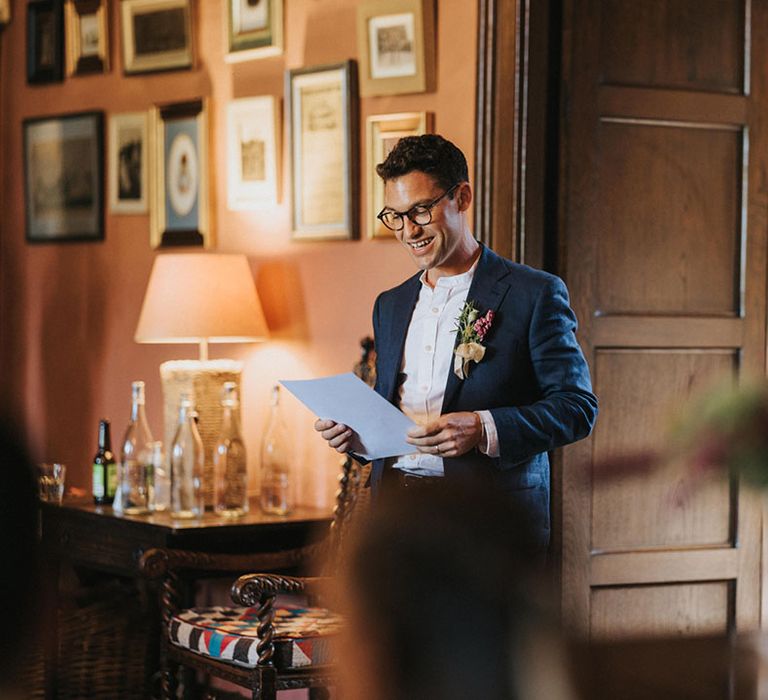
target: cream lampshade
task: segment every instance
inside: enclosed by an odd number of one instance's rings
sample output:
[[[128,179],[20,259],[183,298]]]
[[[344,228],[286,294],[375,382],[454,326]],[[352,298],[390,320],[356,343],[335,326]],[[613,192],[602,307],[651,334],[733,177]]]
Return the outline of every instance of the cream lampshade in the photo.
[[[199,345],[199,360],[176,360],[163,363],[160,368],[164,397],[164,438],[167,452],[175,434],[178,406],[181,393],[193,394],[199,417],[199,429],[206,453],[203,483],[205,506],[213,505],[213,449],[221,427],[221,390],[225,381],[241,382],[242,363],[231,360],[208,360],[208,343],[241,343],[262,341],[268,339],[268,330],[247,259],[244,255],[200,253],[161,254],[155,260],[148,284],[135,335],[137,343],[195,343]]]

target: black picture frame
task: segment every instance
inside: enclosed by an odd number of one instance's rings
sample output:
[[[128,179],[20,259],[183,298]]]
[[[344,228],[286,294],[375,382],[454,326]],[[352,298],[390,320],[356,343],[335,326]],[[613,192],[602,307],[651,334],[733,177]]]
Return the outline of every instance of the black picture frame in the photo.
[[[102,241],[104,236],[104,114],[101,110],[55,116],[30,118],[23,121],[24,186],[25,198],[25,235],[28,243],[48,243],[86,241]]]
[[[64,25],[63,0],[31,0],[27,7],[27,83],[32,84],[42,84],[62,81],[64,77]]]

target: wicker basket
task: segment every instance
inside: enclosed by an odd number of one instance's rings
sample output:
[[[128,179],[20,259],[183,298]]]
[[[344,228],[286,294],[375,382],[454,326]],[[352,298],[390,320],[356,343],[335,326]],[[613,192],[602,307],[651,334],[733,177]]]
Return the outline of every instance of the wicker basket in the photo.
[[[215,445],[220,433],[223,413],[221,403],[223,384],[228,381],[236,382],[240,386],[242,363],[231,360],[210,360],[208,361],[171,361],[163,363],[160,367],[164,399],[164,435],[166,454],[170,460],[170,448],[177,428],[179,403],[182,394],[187,393],[195,404],[199,419],[198,427],[205,451],[203,482],[203,498],[206,509],[214,506],[214,479],[213,456]]]

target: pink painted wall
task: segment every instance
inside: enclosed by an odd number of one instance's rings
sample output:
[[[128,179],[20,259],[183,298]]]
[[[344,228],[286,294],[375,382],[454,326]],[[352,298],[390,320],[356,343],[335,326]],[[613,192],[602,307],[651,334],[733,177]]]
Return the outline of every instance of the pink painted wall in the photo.
[[[249,257],[274,337],[263,345],[212,346],[211,357],[234,357],[245,361],[243,418],[253,489],[258,489],[259,436],[266,422],[269,388],[278,378],[302,378],[348,371],[358,356],[358,339],[370,331],[370,311],[377,292],[401,281],[413,271],[406,253],[393,241],[362,240],[345,242],[291,242],[287,150],[283,133],[282,196],[278,207],[257,212],[232,212],[226,208],[226,104],[232,98],[266,94],[282,97],[285,69],[340,61],[357,56],[355,0],[285,0],[286,46],[284,56],[231,65],[225,62],[225,0],[196,1],[197,64],[194,70],[138,77],[123,77],[117,1],[109,3],[112,70],[106,75],[72,78],[59,85],[29,87],[25,80],[25,0],[13,0],[13,20],[0,36],[0,356],[4,406],[25,436],[35,460],[62,460],[70,465],[68,484],[88,488],[98,420],[104,416],[113,420],[113,441],[118,442],[128,418],[131,380],[147,381],[148,417],[155,436],[162,437],[162,396],[158,367],[166,359],[195,358],[195,347],[138,345],[132,342],[144,291],[156,252],[149,247],[149,216],[107,215],[104,243],[29,245],[25,243],[21,124],[24,118],[100,109],[108,114],[146,109],[155,103],[207,96],[211,107],[211,168],[214,184],[212,214],[220,252],[243,252]],[[434,111],[436,130],[456,142],[471,159],[474,143],[476,5],[468,0],[439,0],[437,30],[437,89],[434,93],[361,99],[360,140],[364,144],[366,115],[419,110]],[[312,431],[313,416],[289,396],[285,398],[285,419],[293,435],[298,500],[323,506],[332,503],[338,459]],[[365,210],[365,182],[361,179],[360,198]],[[365,150],[361,152],[361,175],[365,164]]]

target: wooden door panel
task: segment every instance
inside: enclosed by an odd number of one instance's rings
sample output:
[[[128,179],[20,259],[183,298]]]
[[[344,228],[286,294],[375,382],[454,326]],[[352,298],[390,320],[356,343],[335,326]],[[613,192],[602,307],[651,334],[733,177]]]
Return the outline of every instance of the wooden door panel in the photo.
[[[603,407],[593,438],[595,464],[602,464],[621,455],[661,444],[683,405],[724,376],[735,375],[738,358],[733,351],[651,350],[638,348],[633,350],[600,350],[596,353],[595,386]],[[592,498],[591,545],[593,552],[671,546],[723,545],[730,542],[732,531],[731,489],[727,483],[720,483],[692,492],[684,492],[679,467],[671,464],[667,469],[631,478],[596,480]]]
[[[598,587],[593,589],[591,605],[591,632],[593,638],[652,637],[704,634],[725,634],[732,622],[731,588],[733,583],[726,581],[715,582],[654,585],[640,585],[628,587]]]
[[[732,128],[694,128],[684,125],[602,120],[599,137],[599,173],[598,196],[602,204],[603,222],[596,229],[598,252],[598,271],[597,308],[601,313],[684,314],[738,314],[738,306],[742,157],[743,145],[740,131]]]
[[[766,370],[766,263],[768,220],[768,63],[768,0],[642,0],[565,0],[563,36],[563,136],[561,167],[561,245],[565,276],[580,323],[579,339],[590,363],[601,409],[596,428],[588,443],[565,450],[562,462],[563,612],[565,620],[578,630],[597,636],[703,633],[750,629],[761,622],[761,512],[759,502],[735,481],[700,490],[680,507],[673,506],[679,476],[671,470],[604,481],[595,465],[622,452],[657,447],[675,411],[713,382],[735,381]]]
[[[607,0],[601,4],[600,66],[603,83],[733,92],[741,92],[743,84],[744,28],[741,3],[719,0],[644,0],[633,2],[625,0]]]

